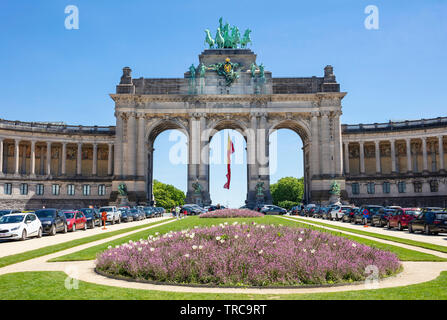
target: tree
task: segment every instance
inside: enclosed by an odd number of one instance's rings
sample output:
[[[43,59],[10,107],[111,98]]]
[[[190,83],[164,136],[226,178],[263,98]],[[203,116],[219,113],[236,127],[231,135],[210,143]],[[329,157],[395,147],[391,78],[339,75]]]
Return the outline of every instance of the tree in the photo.
[[[270,189],[272,197],[273,204],[277,205],[281,202],[288,201],[293,202],[297,204],[302,202],[304,191],[304,178],[286,177],[280,179],[277,183],[270,185]],[[291,205],[288,202],[287,205]]]
[[[184,204],[185,196],[184,192],[174,187],[173,185],[165,184],[154,179],[153,187],[153,191],[155,200],[157,206],[162,207],[168,210],[178,205],[180,206]]]

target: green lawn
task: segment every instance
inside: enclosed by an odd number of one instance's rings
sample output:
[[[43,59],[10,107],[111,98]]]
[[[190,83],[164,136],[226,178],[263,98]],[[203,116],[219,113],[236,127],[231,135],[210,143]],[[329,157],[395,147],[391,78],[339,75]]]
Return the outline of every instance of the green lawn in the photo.
[[[182,300],[186,299],[199,300],[238,300],[275,299],[288,300],[292,299],[321,300],[447,300],[447,272],[442,272],[440,276],[434,280],[420,284],[401,287],[372,290],[349,291],[334,293],[300,294],[277,295],[229,294],[180,293],[145,290],[130,289],[100,285],[79,281],[78,289],[67,290],[65,286],[66,274],[62,272],[24,272],[0,275],[0,299],[9,300],[98,300],[143,300],[147,299],[154,300]]]
[[[227,222],[231,223],[235,221],[248,223],[254,221],[260,224],[279,224],[298,227],[308,228],[324,232],[328,232],[336,235],[345,237],[357,242],[376,247],[380,249],[391,251],[397,255],[401,261],[447,261],[447,260],[433,255],[419,252],[366,239],[359,237],[348,235],[338,232],[326,230],[325,229],[304,224],[298,221],[293,221],[279,218],[275,216],[267,216],[255,218],[235,218],[231,219],[225,218],[208,218],[206,219],[195,216],[184,219],[173,224],[165,225],[146,230],[124,237],[99,245],[95,246],[67,255],[50,260],[53,261],[68,261],[91,260],[95,259],[97,254],[107,249],[108,246],[113,246],[122,244],[128,242],[129,240],[136,241],[140,239],[145,239],[156,232],[163,234],[171,230],[176,231],[197,226],[208,226],[213,224],[217,225],[220,223]]]
[[[0,268],[9,265],[31,259],[50,254],[84,244],[95,241],[108,238],[114,236],[128,232],[148,227],[169,220],[161,220],[163,221],[152,222],[147,224],[136,226],[131,227],[119,230],[100,234],[79,239],[65,242],[33,250],[28,251],[21,253],[7,256],[0,258]]]
[[[320,225],[343,231],[347,231],[353,233],[377,238],[391,241],[399,243],[406,244],[431,250],[447,253],[447,246],[443,246],[429,243],[412,240],[391,236],[364,231],[354,229],[345,227],[336,226],[318,221],[311,221],[292,216],[290,217],[302,222],[306,222]]]

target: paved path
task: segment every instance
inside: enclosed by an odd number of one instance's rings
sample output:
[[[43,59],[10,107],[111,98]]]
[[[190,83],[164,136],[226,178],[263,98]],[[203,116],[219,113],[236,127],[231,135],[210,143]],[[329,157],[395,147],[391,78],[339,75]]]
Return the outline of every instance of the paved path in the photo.
[[[364,284],[314,288],[274,288],[270,289],[238,288],[213,288],[158,285],[117,280],[99,275],[94,272],[95,261],[91,260],[87,261],[61,262],[46,262],[50,259],[82,250],[99,244],[108,242],[143,230],[144,229],[137,230],[79,246],[5,267],[0,269],[0,274],[31,271],[60,271],[68,273],[74,278],[87,282],[103,285],[126,288],[176,292],[207,293],[228,293],[235,294],[239,293],[252,294],[281,294],[314,293],[352,291],[370,289],[377,289],[411,285],[426,282],[434,279],[439,276],[440,272],[447,270],[447,262],[403,262],[404,270],[400,274],[386,279],[380,280],[376,287],[369,287]],[[405,247],[417,251],[425,252],[444,257],[446,255],[442,253],[434,251],[369,237],[359,235],[355,235],[364,238],[370,238],[375,241],[386,243],[401,247]],[[175,223],[177,220],[172,220],[147,228],[148,229],[156,227],[162,224],[171,223]],[[288,217],[283,218],[296,221],[295,219]]]
[[[376,227],[359,225],[337,221],[326,220],[314,218],[298,216],[288,216],[291,217],[296,217],[300,219],[306,220],[310,222],[314,221],[341,227],[350,228],[355,230],[359,230],[367,232],[396,237],[406,239],[429,243],[444,246],[447,248],[447,234],[433,235],[427,235],[423,233],[416,232],[412,234],[407,231],[409,230],[400,231],[396,229],[389,229],[380,227]]]
[[[14,240],[1,240],[0,245],[0,257],[21,253],[32,250],[69,241],[84,238],[90,236],[101,234],[141,225],[149,224],[157,221],[161,221],[167,219],[172,216],[168,215],[164,217],[151,218],[138,221],[112,225],[106,224],[106,230],[103,230],[102,227],[97,227],[93,229],[82,230],[78,230],[74,232],[67,232],[66,234],[58,233],[54,236],[44,236],[41,238],[30,238],[24,241]]]

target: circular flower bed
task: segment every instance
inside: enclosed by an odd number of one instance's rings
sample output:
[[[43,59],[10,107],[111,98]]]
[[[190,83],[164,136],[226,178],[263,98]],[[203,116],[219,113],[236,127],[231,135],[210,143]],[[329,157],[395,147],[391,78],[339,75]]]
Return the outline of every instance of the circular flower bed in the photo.
[[[259,212],[247,209],[220,209],[213,211],[209,212],[199,215],[199,218],[244,218],[261,217],[265,215]]]
[[[107,250],[97,257],[97,270],[112,275],[179,284],[203,284],[225,286],[286,286],[310,284],[322,284],[348,282],[362,280],[366,278],[365,267],[372,265],[377,267],[380,278],[400,271],[400,263],[394,254],[354,242],[346,238],[312,230],[270,225],[235,223],[228,225],[227,223],[205,228],[196,228],[179,232],[170,232],[162,236],[157,234],[139,242],[131,242]]]

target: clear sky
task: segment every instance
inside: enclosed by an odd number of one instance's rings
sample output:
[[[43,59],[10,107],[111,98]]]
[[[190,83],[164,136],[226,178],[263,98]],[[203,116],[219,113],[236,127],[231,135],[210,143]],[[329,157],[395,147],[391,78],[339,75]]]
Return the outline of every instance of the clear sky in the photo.
[[[124,66],[132,67],[134,77],[181,77],[192,63],[198,64],[198,55],[204,48],[204,29],[209,28],[214,33],[220,16],[240,29],[252,28],[253,49],[259,59],[274,76],[322,76],[324,65],[332,64],[342,91],[349,92],[343,101],[342,123],[366,123],[446,116],[447,104],[446,76],[447,72],[447,0],[410,0],[376,1],[372,0],[284,1],[200,1],[196,0],[174,1],[47,0],[43,1],[21,0],[1,0],[0,5],[0,29],[1,39],[0,62],[1,71],[0,84],[2,99],[0,105],[0,118],[28,121],[61,121],[72,124],[97,125],[114,125],[113,102],[107,95],[114,92]],[[236,206],[242,204],[246,194],[246,171],[244,163],[234,167],[232,187],[225,195],[222,188],[225,178],[225,168],[221,165],[211,166],[212,200]],[[279,168],[272,177],[273,182],[283,176],[302,176],[301,139],[295,134],[285,130],[278,133]],[[165,132],[156,140],[155,178],[186,189],[186,165],[170,165],[163,160],[170,150],[169,132]],[[376,5],[379,10],[379,30],[367,30],[363,23],[367,16],[364,12],[367,5]],[[79,9],[79,30],[65,30],[66,5],[76,5]]]

